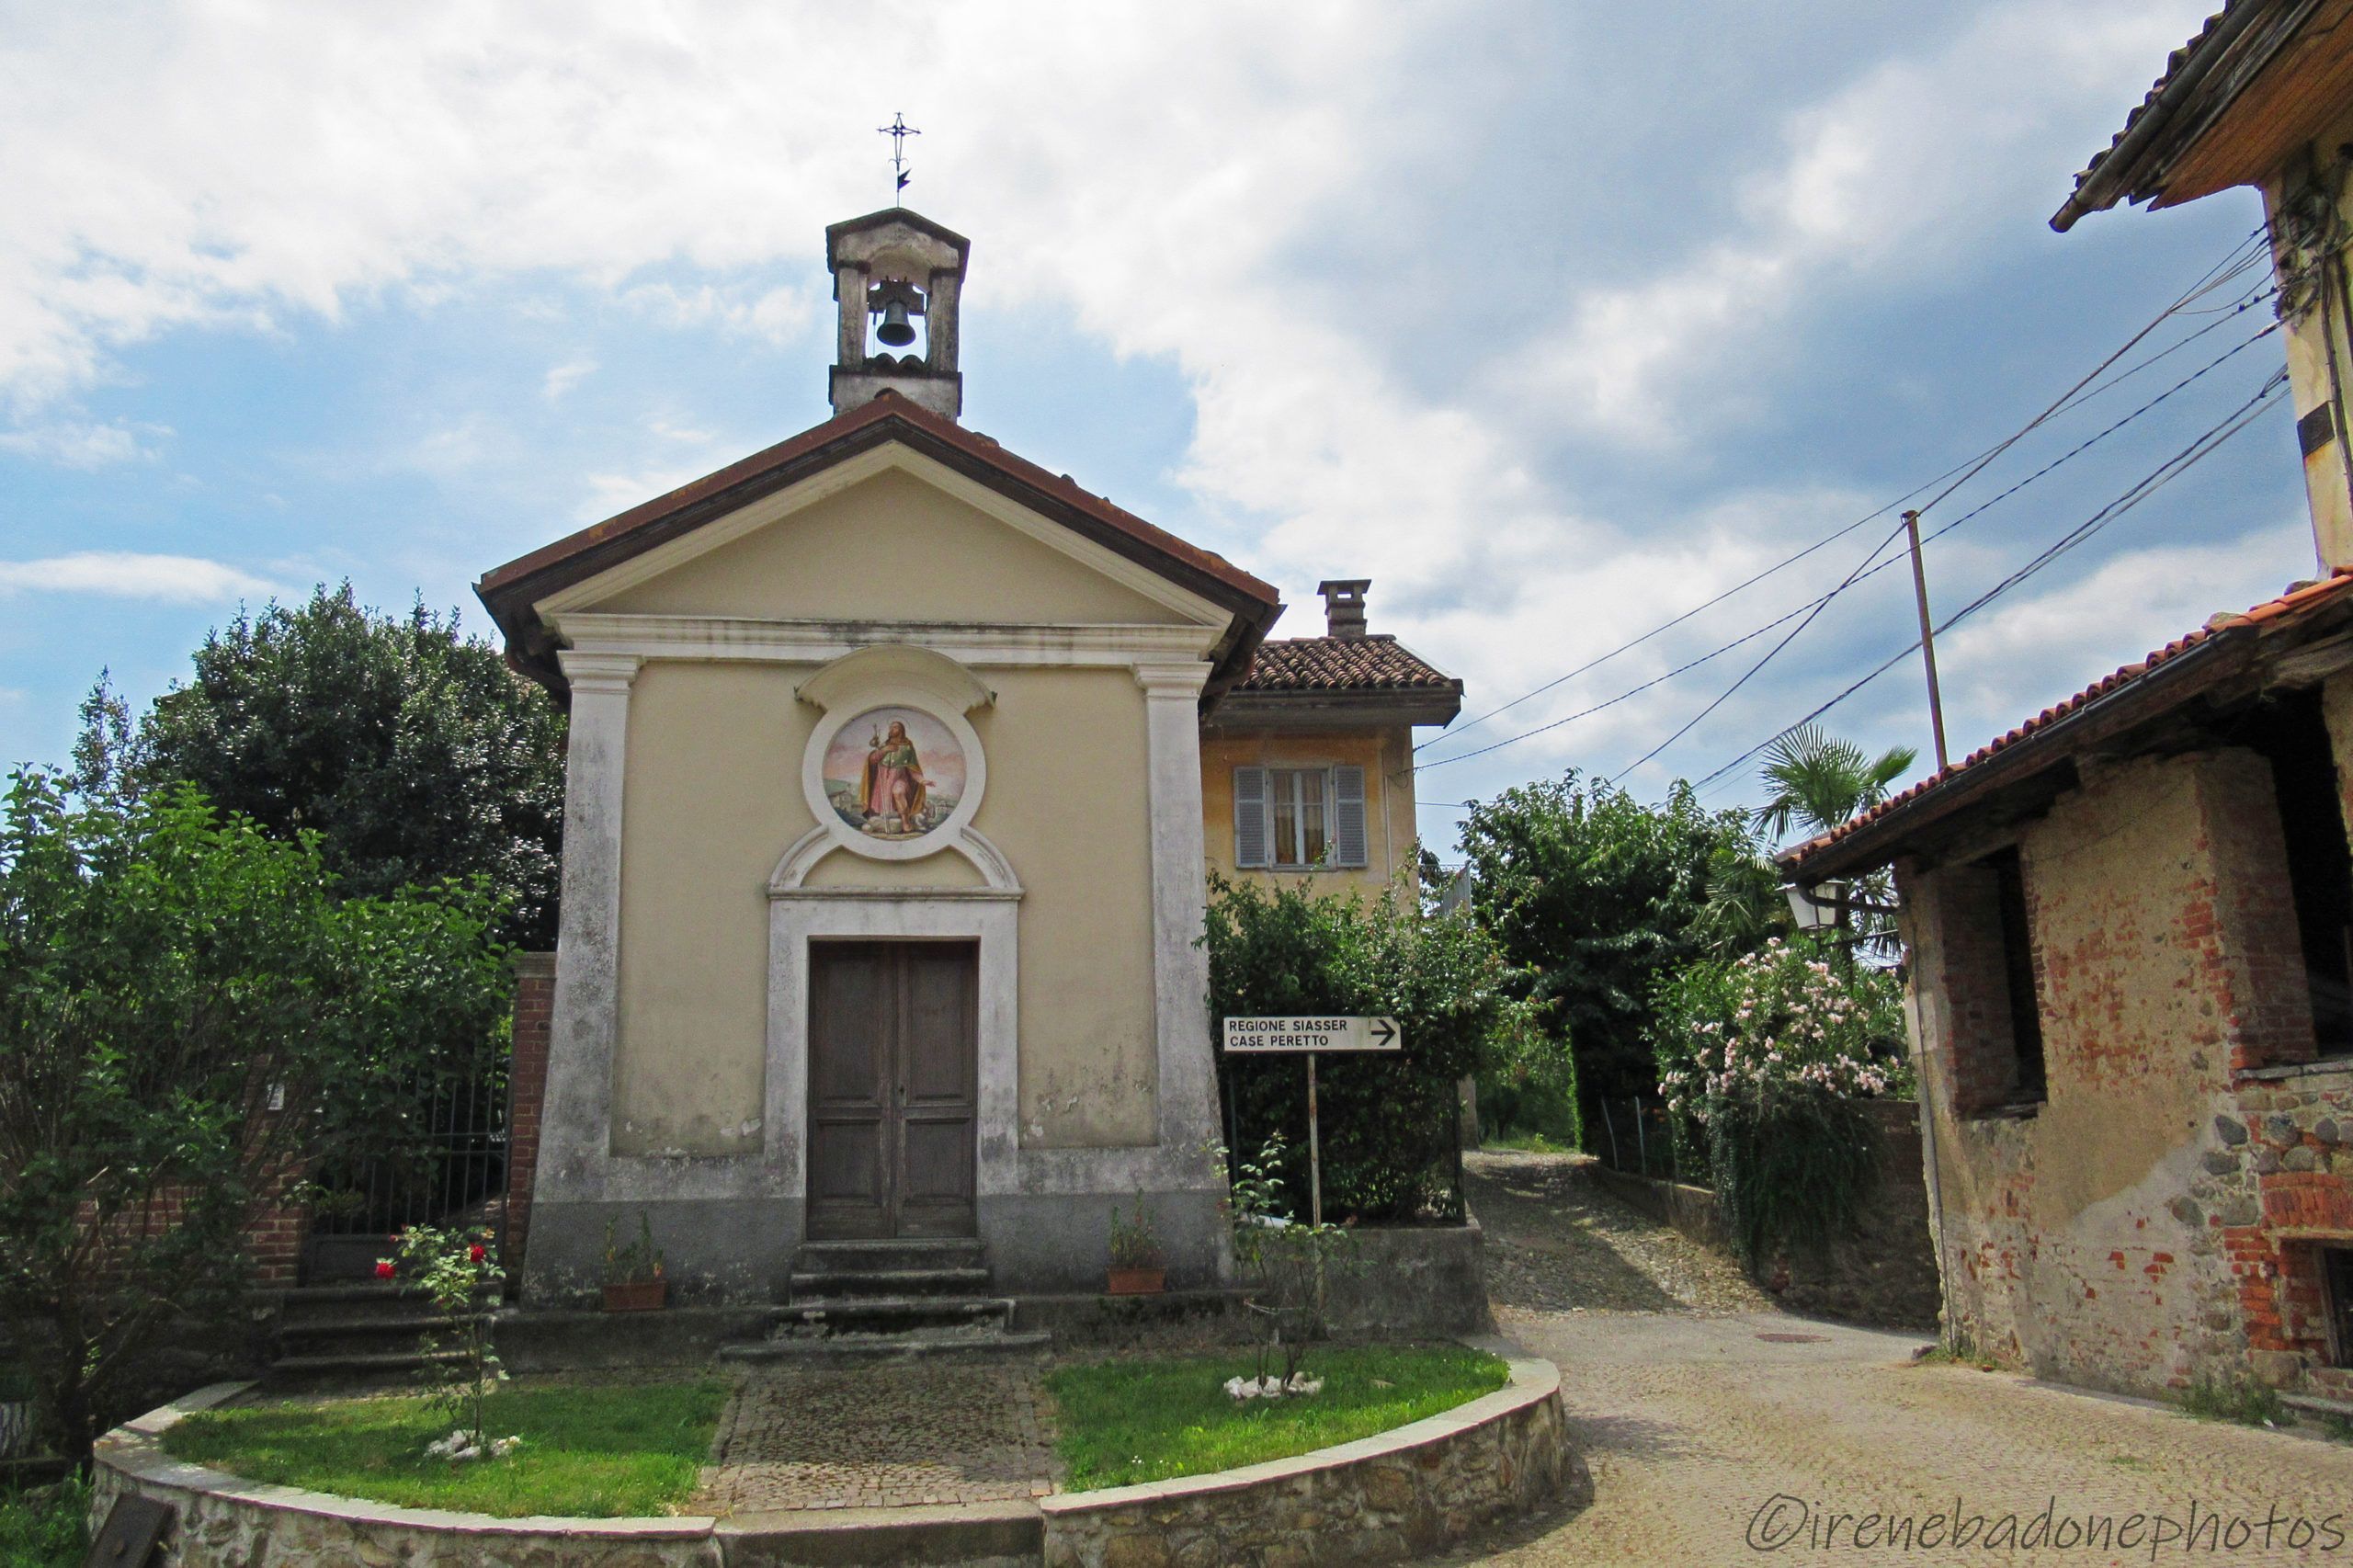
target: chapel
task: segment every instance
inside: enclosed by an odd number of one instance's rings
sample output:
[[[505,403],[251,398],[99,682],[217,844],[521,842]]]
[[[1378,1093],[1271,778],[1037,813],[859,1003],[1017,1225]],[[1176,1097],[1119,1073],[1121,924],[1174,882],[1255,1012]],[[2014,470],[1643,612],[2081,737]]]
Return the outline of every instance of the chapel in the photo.
[[[1366,579],[1326,580],[1323,635],[1269,639],[1283,607],[1275,586],[965,427],[958,334],[971,243],[915,212],[893,207],[826,230],[839,329],[826,422],[488,572],[476,585],[516,665],[570,710],[562,912],[523,1279],[527,1299],[563,1300],[593,1282],[608,1227],[650,1225],[678,1290],[710,1300],[779,1301],[813,1248],[933,1248],[1008,1292],[1101,1289],[1113,1208],[1150,1212],[1175,1287],[1224,1277],[1219,1100],[1201,935],[1211,871],[1396,896],[1415,874],[1414,731],[1456,716],[1461,683],[1368,626]]]

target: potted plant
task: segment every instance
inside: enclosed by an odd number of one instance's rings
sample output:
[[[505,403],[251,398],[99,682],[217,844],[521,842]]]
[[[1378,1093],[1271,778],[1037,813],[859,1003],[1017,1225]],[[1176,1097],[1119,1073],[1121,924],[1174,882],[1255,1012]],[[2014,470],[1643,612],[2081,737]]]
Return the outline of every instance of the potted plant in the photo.
[[[1139,1190],[1131,1214],[1125,1217],[1117,1206],[1112,1208],[1107,1290],[1110,1295],[1144,1295],[1160,1293],[1165,1289],[1165,1258],[1149,1206]]]
[[[603,1309],[609,1312],[662,1310],[666,1304],[667,1282],[663,1254],[654,1246],[649,1216],[641,1211],[639,1238],[624,1245],[616,1241],[614,1221],[608,1220],[604,1256]]]

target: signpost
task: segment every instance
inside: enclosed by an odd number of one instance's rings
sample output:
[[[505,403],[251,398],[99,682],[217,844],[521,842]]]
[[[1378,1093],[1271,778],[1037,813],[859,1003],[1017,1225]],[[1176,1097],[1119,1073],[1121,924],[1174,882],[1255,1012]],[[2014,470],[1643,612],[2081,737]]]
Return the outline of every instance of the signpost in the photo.
[[[1315,1073],[1316,1055],[1324,1052],[1396,1051],[1402,1049],[1402,1032],[1392,1017],[1287,1016],[1233,1016],[1224,1021],[1224,1050],[1230,1054],[1267,1054],[1303,1053],[1306,1057],[1307,1103],[1311,1169],[1311,1221],[1316,1226],[1322,1225],[1319,1132]]]

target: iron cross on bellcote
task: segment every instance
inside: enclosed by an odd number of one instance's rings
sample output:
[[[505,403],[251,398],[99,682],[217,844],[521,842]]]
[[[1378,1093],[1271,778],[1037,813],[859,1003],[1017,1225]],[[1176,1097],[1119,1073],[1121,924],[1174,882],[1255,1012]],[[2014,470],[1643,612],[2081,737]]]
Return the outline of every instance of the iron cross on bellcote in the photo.
[[[899,198],[911,179],[911,171],[907,168],[904,155],[905,137],[922,134],[919,129],[908,126],[904,123],[903,112],[894,111],[893,125],[877,129],[877,133],[891,136],[893,143],[892,161],[894,173],[893,206],[899,205]]]

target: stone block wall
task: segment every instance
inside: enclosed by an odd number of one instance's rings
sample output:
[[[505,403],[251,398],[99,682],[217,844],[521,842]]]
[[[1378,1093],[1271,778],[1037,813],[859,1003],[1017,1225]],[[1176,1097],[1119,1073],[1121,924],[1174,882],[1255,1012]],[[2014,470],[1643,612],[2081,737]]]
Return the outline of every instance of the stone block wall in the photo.
[[[1851,1233],[1834,1235],[1821,1244],[1792,1249],[1786,1260],[1786,1281],[1777,1287],[1781,1304],[1797,1312],[1887,1327],[1933,1328],[1938,1314],[1938,1283],[1931,1241],[1916,1104],[1906,1101],[1866,1101],[1863,1106],[1878,1142],[1879,1179]],[[1768,1287],[1782,1278],[1777,1268],[1767,1273]]]

